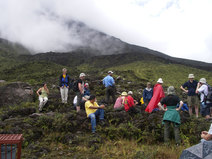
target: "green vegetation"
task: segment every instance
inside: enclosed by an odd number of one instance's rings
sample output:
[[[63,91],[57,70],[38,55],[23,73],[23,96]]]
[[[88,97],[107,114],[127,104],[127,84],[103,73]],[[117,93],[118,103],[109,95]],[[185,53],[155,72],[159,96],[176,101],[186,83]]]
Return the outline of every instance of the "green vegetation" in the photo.
[[[117,88],[118,93],[124,90],[133,90],[136,99],[140,99],[142,90],[146,85],[147,80],[155,84],[159,77],[162,77],[164,81],[164,89],[171,84],[176,87],[179,94],[183,95],[179,89],[180,85],[186,81],[189,73],[193,73],[198,80],[202,77],[206,78],[209,84],[212,84],[212,73],[198,69],[177,64],[167,64],[157,61],[133,61],[126,63],[121,61],[122,56],[111,58],[108,56],[101,59],[85,60],[80,61],[82,57],[75,59],[46,60],[46,61],[32,56],[31,60],[26,61],[24,57],[16,55],[6,56],[0,49],[0,80],[5,80],[8,82],[0,84],[0,86],[15,81],[20,81],[30,83],[33,87],[35,92],[43,82],[47,82],[50,90],[50,96],[48,104],[44,109],[43,115],[30,117],[31,114],[37,112],[38,102],[35,95],[35,102],[29,103],[23,103],[19,105],[0,107],[0,132],[5,133],[23,133],[25,139],[23,145],[23,154],[22,158],[100,158],[130,158],[134,159],[145,158],[179,158],[182,150],[200,141],[200,131],[208,129],[210,123],[201,118],[197,119],[189,118],[187,113],[181,113],[183,121],[181,129],[182,146],[176,147],[173,141],[174,137],[172,135],[172,142],[169,146],[163,145],[163,127],[161,123],[163,112],[154,113],[150,115],[145,113],[143,107],[141,107],[143,113],[135,116],[131,116],[124,112],[114,112],[110,104],[106,109],[105,117],[106,119],[106,126],[102,127],[98,125],[96,135],[90,135],[90,122],[84,113],[78,114],[73,109],[72,104],[64,105],[60,104],[60,94],[57,88],[58,84],[58,78],[63,67],[67,67],[69,75],[73,78],[78,78],[79,72],[85,72],[88,76],[85,78],[90,85],[91,92],[97,95],[98,101],[103,100],[105,90],[101,83],[101,79],[105,76],[108,70],[113,70],[115,79],[119,76],[119,80],[116,80]],[[72,103],[74,93],[70,91],[69,103]],[[51,59],[51,54],[48,54],[47,59]]]

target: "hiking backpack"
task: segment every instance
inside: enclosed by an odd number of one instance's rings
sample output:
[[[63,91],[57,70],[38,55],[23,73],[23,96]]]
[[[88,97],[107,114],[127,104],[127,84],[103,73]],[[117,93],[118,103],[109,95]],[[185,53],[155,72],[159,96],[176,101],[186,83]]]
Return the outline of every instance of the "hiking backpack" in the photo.
[[[205,101],[207,101],[212,102],[212,87],[210,85],[206,84],[208,88],[208,94],[209,95],[205,96]]]
[[[76,80],[72,82],[72,88],[74,92],[77,92],[79,90],[78,85],[78,80]]]

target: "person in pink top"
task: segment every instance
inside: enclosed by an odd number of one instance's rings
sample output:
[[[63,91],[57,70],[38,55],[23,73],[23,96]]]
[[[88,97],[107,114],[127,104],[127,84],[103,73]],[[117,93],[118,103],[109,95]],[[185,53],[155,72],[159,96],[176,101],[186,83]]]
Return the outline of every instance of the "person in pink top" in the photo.
[[[161,100],[161,99],[165,97],[165,96],[162,85],[163,83],[163,82],[162,78],[159,78],[157,82],[157,84],[155,84],[153,91],[153,96],[150,101],[146,109],[144,110],[149,113],[150,113],[156,108],[158,108],[158,104]]]
[[[117,98],[115,104],[114,105],[114,109],[117,110],[124,110],[124,101],[127,95],[128,95],[127,92],[122,92],[121,96]]]

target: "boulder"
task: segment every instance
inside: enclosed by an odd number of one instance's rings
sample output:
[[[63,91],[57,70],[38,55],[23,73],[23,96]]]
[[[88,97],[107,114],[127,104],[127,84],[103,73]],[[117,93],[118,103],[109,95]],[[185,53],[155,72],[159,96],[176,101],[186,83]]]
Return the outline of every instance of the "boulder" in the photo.
[[[13,105],[20,104],[22,102],[32,102],[33,100],[33,90],[31,86],[29,84],[21,82],[13,82],[15,83],[11,83],[1,86],[0,89],[0,107],[2,106],[9,105]]]

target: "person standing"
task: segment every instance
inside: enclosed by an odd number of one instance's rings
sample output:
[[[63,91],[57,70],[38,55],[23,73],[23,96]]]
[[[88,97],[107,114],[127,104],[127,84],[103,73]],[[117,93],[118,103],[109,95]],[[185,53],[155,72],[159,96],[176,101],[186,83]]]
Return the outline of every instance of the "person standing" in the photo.
[[[180,87],[182,91],[183,90],[186,94],[187,92],[187,101],[189,108],[189,115],[192,116],[192,107],[196,107],[195,108],[196,117],[198,118],[199,106],[198,108],[199,104],[198,97],[196,91],[197,85],[198,83],[195,79],[194,81],[194,76],[193,74],[189,74],[188,77],[189,80],[186,82]],[[185,89],[186,88],[188,89]]]
[[[153,89],[151,87],[151,83],[149,82],[147,82],[147,87],[144,89],[143,94],[143,100],[145,104],[146,107],[149,103],[153,95]]]
[[[43,87],[39,88],[37,92],[37,94],[39,97],[39,102],[40,100],[39,107],[39,111],[42,111],[43,107],[44,107],[48,100],[48,97],[49,91],[47,87],[47,84],[45,83],[44,82]]]
[[[80,111],[81,101],[82,103],[82,98],[84,94],[84,85],[85,75],[86,77],[85,73],[80,73],[79,78],[77,81],[77,91],[76,92],[77,100],[76,109],[78,113]]]
[[[68,104],[67,103],[68,95],[69,85],[70,79],[68,74],[67,73],[67,69],[65,68],[62,69],[63,74],[61,75],[59,79],[59,83],[61,95],[62,103]]]
[[[164,142],[169,142],[170,132],[170,128],[171,124],[173,124],[175,137],[176,144],[179,145],[181,141],[180,140],[180,132],[179,127],[181,123],[180,120],[180,115],[178,111],[180,110],[183,104],[183,103],[179,98],[179,97],[175,95],[175,90],[173,86],[169,86],[167,90],[168,95],[159,102],[158,105],[161,109],[165,111],[163,118],[164,130]],[[179,108],[177,108],[177,105],[179,102],[180,104]],[[166,108],[165,108],[161,105],[166,105]]]
[[[103,79],[103,83],[106,88],[106,101],[109,105],[110,97],[111,96],[113,101],[113,105],[114,104],[116,100],[115,97],[115,90],[116,92],[115,87],[115,82],[112,76],[113,74],[113,72],[112,71],[108,71],[108,75]]]
[[[210,119],[211,118],[210,115],[210,108],[212,105],[212,103],[210,101],[206,100],[205,99],[205,98],[208,94],[208,87],[206,83],[206,79],[205,78],[201,78],[198,84],[197,83],[196,93],[200,93],[200,102],[201,110],[200,108],[201,115],[205,117],[206,119]]]
[[[158,108],[158,104],[162,98],[166,97],[165,96],[162,85],[163,83],[163,82],[162,78],[159,78],[153,89],[153,96],[150,101],[145,110],[146,112],[151,113],[154,109]]]
[[[96,101],[96,99],[95,95],[91,95],[89,99],[85,104],[85,108],[87,116],[87,117],[91,119],[92,134],[93,133],[95,133],[96,129],[96,117],[99,116],[100,123],[103,125],[104,123],[104,110],[105,106],[104,105],[100,105],[100,107]]]

